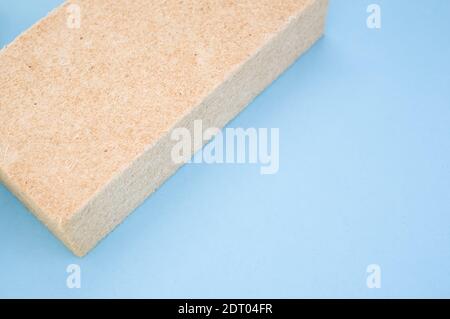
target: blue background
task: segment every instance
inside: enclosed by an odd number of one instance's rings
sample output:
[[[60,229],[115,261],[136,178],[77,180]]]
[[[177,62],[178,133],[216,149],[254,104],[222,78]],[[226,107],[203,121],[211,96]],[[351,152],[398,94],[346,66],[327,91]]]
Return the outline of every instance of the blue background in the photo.
[[[206,165],[192,164],[185,166],[85,258],[76,258],[38,222],[6,188],[0,185],[0,297],[363,297],[450,297],[450,36],[450,2],[445,0],[421,1],[364,1],[331,0],[326,35],[305,55],[231,123],[229,127],[280,127],[280,169],[278,174],[261,176],[256,165]],[[2,1],[0,5],[0,45],[5,45],[62,1]],[[379,3],[382,9],[382,29],[373,30],[366,28],[366,8],[371,3]],[[82,289],[67,289],[66,284],[66,266],[72,263],[80,264],[82,271]],[[368,289],[366,285],[366,266],[373,263],[381,265],[382,289]]]

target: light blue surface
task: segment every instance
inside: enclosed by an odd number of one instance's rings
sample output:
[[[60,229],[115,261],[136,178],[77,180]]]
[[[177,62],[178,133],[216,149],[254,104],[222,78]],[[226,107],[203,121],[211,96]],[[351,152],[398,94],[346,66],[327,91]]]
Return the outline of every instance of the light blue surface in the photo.
[[[7,189],[0,185],[0,297],[361,297],[450,297],[450,36],[450,2],[446,0],[420,1],[364,1],[331,0],[326,36],[232,122],[229,127],[280,127],[280,172],[276,175],[262,176],[255,165],[186,165],[84,259],[77,259],[37,221]],[[7,44],[61,1],[1,0],[0,5],[0,45]],[[366,27],[366,8],[369,3],[382,4],[382,29],[372,30]],[[72,263],[80,264],[82,271],[82,289],[66,288],[66,266]],[[368,289],[366,285],[366,266],[375,263],[382,268],[382,289]]]

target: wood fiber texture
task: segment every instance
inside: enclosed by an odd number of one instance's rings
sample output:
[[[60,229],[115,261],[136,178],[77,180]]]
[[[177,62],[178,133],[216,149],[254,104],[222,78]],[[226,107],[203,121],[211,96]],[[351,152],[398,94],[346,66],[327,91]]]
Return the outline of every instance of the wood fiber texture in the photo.
[[[169,135],[175,127],[188,127],[192,132],[193,120],[202,119],[205,126],[222,127],[235,116],[256,96],[275,79],[323,34],[327,0],[88,0],[66,2],[15,40],[0,52],[0,179],[38,218],[78,256],[83,256],[181,166],[172,162],[170,153],[173,143]],[[74,4],[80,13],[79,27],[72,24]]]

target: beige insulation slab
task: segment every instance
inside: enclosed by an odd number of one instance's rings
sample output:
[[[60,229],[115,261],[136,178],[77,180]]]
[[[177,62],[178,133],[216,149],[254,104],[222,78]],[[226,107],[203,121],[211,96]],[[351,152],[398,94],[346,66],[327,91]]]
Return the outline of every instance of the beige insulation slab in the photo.
[[[188,127],[192,132],[194,120],[201,119],[204,127],[223,127],[320,37],[324,29],[327,0],[82,0],[66,2],[15,40],[0,52],[0,179],[70,250],[79,256],[83,256],[180,167],[171,160],[172,140],[169,135],[175,127]]]

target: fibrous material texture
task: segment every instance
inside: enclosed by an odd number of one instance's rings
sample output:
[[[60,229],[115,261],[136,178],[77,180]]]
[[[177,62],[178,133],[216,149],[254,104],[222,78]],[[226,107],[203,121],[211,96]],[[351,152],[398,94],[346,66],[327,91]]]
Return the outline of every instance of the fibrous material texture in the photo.
[[[194,120],[202,120],[204,126],[222,127],[235,116],[304,52],[323,34],[327,0],[94,0],[67,1],[28,30],[0,52],[0,179],[75,255],[83,256],[181,166],[170,158],[174,142],[170,137],[172,131],[179,126],[192,130]]]

